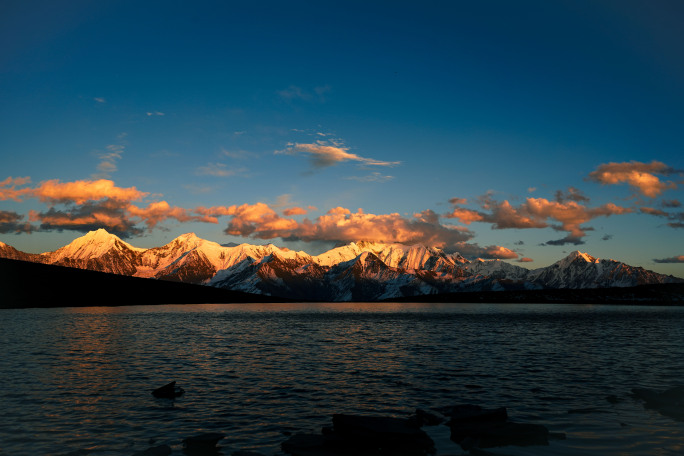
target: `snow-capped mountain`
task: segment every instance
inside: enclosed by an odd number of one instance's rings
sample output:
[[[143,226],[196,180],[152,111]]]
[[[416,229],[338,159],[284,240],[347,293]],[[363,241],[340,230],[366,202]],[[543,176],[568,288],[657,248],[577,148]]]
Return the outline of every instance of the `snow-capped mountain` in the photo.
[[[530,272],[528,269],[505,262],[501,260],[484,260],[479,258],[464,264],[464,269],[472,274],[498,279],[506,279],[520,281],[526,280]]]
[[[80,268],[131,276],[203,284],[215,287],[303,300],[338,301],[372,301],[429,294],[465,291],[492,291],[508,289],[571,289],[625,287],[647,284],[680,282],[684,280],[660,274],[612,260],[599,259],[577,251],[547,267],[531,270],[499,260],[468,260],[457,253],[448,254],[438,248],[415,245],[389,244],[374,242],[355,242],[332,249],[316,256],[268,245],[245,244],[226,246],[202,239],[191,233],[181,235],[164,246],[145,249],[134,246],[101,229],[86,234],[58,250],[37,254],[23,253],[0,241],[0,257]]]
[[[639,285],[676,282],[675,278],[646,270],[641,267],[633,267],[621,262],[610,259],[599,259],[578,251],[574,251],[559,261],[547,267],[534,270],[528,274],[527,280],[544,288],[569,288],[573,289],[592,288],[628,287]]]

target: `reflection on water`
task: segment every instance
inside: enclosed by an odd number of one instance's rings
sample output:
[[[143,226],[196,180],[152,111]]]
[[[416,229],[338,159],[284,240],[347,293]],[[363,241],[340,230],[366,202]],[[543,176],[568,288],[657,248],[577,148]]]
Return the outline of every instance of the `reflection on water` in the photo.
[[[663,389],[684,383],[684,308],[612,307],[604,306],[332,303],[328,304],[278,304],[150,306],[12,310],[2,311],[0,329],[3,355],[0,359],[0,406],[0,454],[61,454],[84,449],[101,454],[131,454],[153,444],[170,444],[179,455],[181,439],[199,432],[218,431],[226,434],[224,454],[247,448],[274,455],[289,432],[316,430],[329,423],[331,413],[378,413],[403,416],[417,408],[469,402],[489,407],[508,406],[511,417],[542,424],[569,437],[564,441],[554,441],[550,447],[505,448],[509,455],[586,454],[679,454],[683,449],[684,424],[660,415],[628,396],[632,387]],[[187,392],[175,402],[152,398],[151,390],[175,379]]]

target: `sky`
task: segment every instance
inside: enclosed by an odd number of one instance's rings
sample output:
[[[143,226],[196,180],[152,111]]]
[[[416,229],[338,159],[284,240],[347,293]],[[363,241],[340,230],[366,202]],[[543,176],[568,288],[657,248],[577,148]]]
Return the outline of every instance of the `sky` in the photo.
[[[545,267],[575,250],[684,278],[684,135],[684,3],[677,1],[354,1],[162,1],[70,2],[5,0],[0,5],[0,240],[24,252],[50,252],[91,230],[103,227],[136,247],[158,247],[187,232],[221,243],[268,243],[316,254],[333,246],[357,240],[427,244],[474,258],[499,258],[527,268]]]

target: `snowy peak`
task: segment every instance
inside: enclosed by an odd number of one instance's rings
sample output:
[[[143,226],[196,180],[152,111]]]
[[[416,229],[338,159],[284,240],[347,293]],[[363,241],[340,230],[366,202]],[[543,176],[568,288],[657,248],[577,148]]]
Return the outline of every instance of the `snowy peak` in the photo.
[[[564,269],[573,265],[583,267],[589,264],[596,264],[600,262],[600,260],[586,253],[578,251],[572,251],[569,255],[555,263],[552,267],[556,266]]]
[[[585,253],[578,251],[573,251],[568,255],[567,259],[571,259],[573,261],[579,259],[583,260],[588,263],[597,263],[599,260],[596,258],[586,253]]]
[[[76,239],[69,244],[53,252],[49,252],[42,254],[50,258],[50,262],[55,262],[65,258],[76,260],[86,260],[98,258],[113,250],[119,252],[124,251],[141,252],[145,250],[137,248],[123,241],[118,237],[110,233],[103,229],[98,229]]]
[[[452,268],[457,264],[461,264],[466,261],[459,255],[447,255],[441,249],[418,244],[414,245],[407,245],[395,243],[387,244],[377,242],[359,241],[335,248],[313,258],[320,266],[332,266],[350,261],[365,253],[371,253],[388,267],[409,270],[433,269],[440,270],[447,268]]]

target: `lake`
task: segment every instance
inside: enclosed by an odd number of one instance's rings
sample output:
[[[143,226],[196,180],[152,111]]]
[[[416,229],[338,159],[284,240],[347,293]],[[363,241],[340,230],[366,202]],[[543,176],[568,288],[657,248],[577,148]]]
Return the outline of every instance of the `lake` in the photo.
[[[167,444],[180,456],[183,438],[203,432],[224,432],[221,455],[247,449],[267,455],[280,454],[280,445],[291,433],[319,430],[330,423],[333,412],[407,416],[416,409],[468,403],[490,408],[505,406],[512,420],[541,424],[568,437],[564,440],[552,440],[549,446],[496,448],[491,453],[511,455],[672,455],[684,453],[684,423],[650,410],[629,394],[636,387],[664,390],[684,383],[684,307],[659,307],[572,305],[309,303],[141,306],[0,310],[0,411],[0,455],[129,455],[155,445]],[[150,391],[173,380],[187,392],[175,401],[153,398]],[[440,454],[466,454],[443,433],[444,427],[432,429]]]

